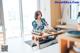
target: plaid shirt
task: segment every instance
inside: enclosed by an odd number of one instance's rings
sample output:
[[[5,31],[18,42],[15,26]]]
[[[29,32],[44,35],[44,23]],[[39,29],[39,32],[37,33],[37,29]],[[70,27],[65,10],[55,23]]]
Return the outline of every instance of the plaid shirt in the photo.
[[[34,33],[35,32],[42,32],[44,28],[44,27],[48,25],[45,19],[43,18],[41,18],[41,23],[42,23],[39,27],[36,21],[35,19],[32,23]]]

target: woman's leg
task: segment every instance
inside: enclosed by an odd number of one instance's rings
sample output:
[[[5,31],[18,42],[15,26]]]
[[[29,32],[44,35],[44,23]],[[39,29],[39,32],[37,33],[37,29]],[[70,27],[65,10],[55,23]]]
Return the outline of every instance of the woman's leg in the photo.
[[[47,34],[43,34],[42,37],[42,39],[45,39],[49,36]]]
[[[40,36],[33,36],[32,39],[32,41],[36,44],[39,49],[40,47],[39,40]]]

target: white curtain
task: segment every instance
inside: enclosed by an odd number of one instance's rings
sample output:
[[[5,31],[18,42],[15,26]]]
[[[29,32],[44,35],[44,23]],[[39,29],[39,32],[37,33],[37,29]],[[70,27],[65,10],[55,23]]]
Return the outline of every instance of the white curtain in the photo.
[[[19,6],[19,0],[2,0],[3,2],[3,6],[4,16],[5,26],[6,38],[17,36],[20,36],[21,34],[20,23],[20,19]]]
[[[22,0],[22,7],[23,11],[22,9],[23,13],[23,24],[24,30],[24,34],[31,34],[32,28],[32,21],[34,20],[34,16],[35,12],[37,9],[37,0],[32,1],[34,0]]]

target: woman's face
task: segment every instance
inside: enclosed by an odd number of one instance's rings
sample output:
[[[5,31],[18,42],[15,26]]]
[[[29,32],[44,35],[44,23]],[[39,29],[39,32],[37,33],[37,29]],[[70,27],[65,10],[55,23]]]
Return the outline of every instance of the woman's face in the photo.
[[[42,19],[40,18],[42,17],[40,13],[38,16],[38,19]]]

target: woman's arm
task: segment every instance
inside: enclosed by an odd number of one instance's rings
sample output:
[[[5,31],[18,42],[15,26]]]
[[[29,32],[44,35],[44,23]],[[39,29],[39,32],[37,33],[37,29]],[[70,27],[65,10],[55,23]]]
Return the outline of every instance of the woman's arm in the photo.
[[[43,25],[48,26],[48,24],[44,18],[42,18],[42,21]]]
[[[32,24],[33,28],[33,32],[36,33],[40,32],[39,27],[36,22],[37,21],[33,21]]]
[[[37,28],[37,24],[36,21],[33,21],[32,23],[33,29],[36,29]]]

